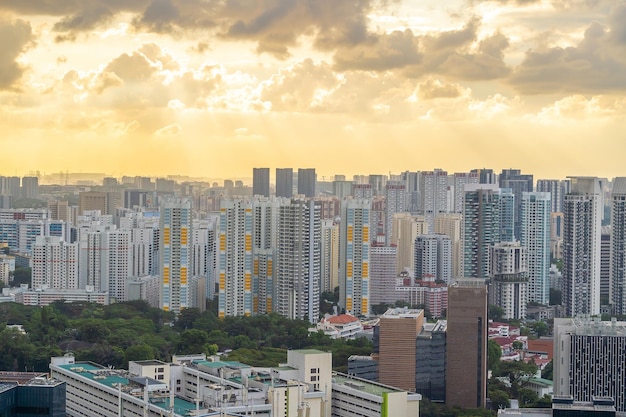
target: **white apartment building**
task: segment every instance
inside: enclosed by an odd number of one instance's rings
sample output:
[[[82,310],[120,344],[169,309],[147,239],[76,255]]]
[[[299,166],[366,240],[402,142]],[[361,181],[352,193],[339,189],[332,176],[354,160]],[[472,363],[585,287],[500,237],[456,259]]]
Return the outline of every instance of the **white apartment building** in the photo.
[[[50,237],[38,236],[33,247],[32,260],[32,287],[35,289],[47,288],[62,289],[79,289],[78,245],[67,243],[58,237]]]
[[[549,298],[550,282],[549,278],[550,260],[550,231],[551,209],[551,195],[546,192],[523,192],[522,197],[520,219],[520,244],[526,248],[528,264],[528,300],[542,304],[549,304]]]

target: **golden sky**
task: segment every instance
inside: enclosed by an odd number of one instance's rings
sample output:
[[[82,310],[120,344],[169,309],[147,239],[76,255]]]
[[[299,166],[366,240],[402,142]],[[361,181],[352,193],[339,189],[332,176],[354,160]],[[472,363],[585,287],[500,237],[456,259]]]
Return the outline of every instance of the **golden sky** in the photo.
[[[20,175],[30,172],[102,172],[113,176],[176,174],[209,177],[249,177],[253,167],[316,167],[319,175],[384,173],[442,168],[452,172],[484,167],[498,169],[514,167],[543,178],[573,175],[626,176],[626,0],[60,0],[1,0],[0,5],[0,175]]]

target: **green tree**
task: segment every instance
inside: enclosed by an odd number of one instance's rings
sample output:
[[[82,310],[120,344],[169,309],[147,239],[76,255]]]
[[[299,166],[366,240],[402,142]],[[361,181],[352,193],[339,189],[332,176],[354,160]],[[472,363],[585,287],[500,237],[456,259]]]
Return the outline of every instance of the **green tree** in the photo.
[[[498,372],[502,351],[500,347],[495,340],[489,339],[488,342],[488,350],[487,354],[488,362],[488,369],[494,373]]]
[[[550,380],[553,380],[553,361],[551,360],[544,368],[542,371],[541,376],[542,378]]]
[[[488,395],[494,407],[498,409],[505,408],[509,407],[510,405],[509,395],[503,390],[496,389],[496,390],[489,391]]]
[[[501,307],[491,304],[490,304],[488,308],[488,318],[496,322],[501,321],[503,320],[504,312],[504,311]]]
[[[549,333],[549,329],[548,325],[544,322],[540,321],[532,322],[529,326],[534,332],[537,336],[537,337],[541,337],[546,335]]]
[[[204,353],[209,342],[209,336],[205,331],[196,329],[189,329],[182,332],[180,336],[180,340],[177,346],[177,352],[183,354]]]
[[[133,345],[127,348],[125,352],[125,362],[134,361],[155,359],[155,353],[153,348],[144,343]]]
[[[32,273],[31,268],[25,267],[27,268],[21,267],[16,267],[14,272],[12,274],[12,280],[10,277],[10,286],[18,287],[23,284],[31,285],[31,277]]]

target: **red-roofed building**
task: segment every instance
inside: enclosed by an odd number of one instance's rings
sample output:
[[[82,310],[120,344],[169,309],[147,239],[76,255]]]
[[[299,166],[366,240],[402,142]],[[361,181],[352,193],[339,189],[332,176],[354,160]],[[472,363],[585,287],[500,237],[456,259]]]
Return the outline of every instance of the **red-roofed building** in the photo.
[[[315,332],[321,330],[328,336],[334,339],[344,338],[347,339],[354,339],[358,333],[363,332],[363,326],[358,318],[349,314],[342,314],[335,316],[329,316],[322,318],[315,328],[310,330]]]

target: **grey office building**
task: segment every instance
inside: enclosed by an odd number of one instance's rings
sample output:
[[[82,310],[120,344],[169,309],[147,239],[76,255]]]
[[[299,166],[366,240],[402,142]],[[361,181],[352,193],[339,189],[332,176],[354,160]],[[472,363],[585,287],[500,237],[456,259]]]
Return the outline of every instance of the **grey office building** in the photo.
[[[298,194],[307,197],[314,197],[316,194],[316,173],[314,168],[309,168],[305,169],[298,169]]]
[[[282,197],[291,198],[293,195],[293,168],[276,168],[276,197]]]
[[[253,168],[253,195],[258,195],[268,197],[270,196],[270,172],[269,168]]]

